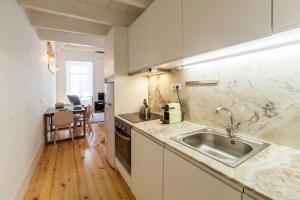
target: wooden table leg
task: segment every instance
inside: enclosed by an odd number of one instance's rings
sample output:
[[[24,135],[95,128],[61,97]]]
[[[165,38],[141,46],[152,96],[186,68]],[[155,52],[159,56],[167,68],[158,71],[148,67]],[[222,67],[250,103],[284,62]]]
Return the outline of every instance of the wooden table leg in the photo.
[[[78,135],[77,130],[77,120],[78,119],[74,118],[73,129],[73,136],[76,137],[77,137],[77,133]],[[75,136],[75,134],[76,134],[76,135]]]
[[[54,131],[53,128],[53,116],[51,116],[50,119],[50,132]]]
[[[85,120],[86,115],[86,111],[84,111],[83,118],[83,126],[84,138],[86,135],[86,128],[85,130],[86,122],[86,118]]]
[[[48,144],[48,136],[47,138],[48,134],[48,122],[47,124],[48,117],[46,116],[44,116],[44,130],[45,144]]]

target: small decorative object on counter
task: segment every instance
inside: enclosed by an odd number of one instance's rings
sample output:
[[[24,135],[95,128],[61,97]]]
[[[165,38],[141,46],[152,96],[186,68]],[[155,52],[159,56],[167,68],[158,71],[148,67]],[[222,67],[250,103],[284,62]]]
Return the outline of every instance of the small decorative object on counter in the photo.
[[[151,113],[151,110],[148,104],[147,105],[147,100],[145,99],[144,98],[143,105],[140,110],[140,113],[141,117],[145,119],[145,120],[149,120],[148,119]]]
[[[162,108],[164,111],[163,119],[160,120],[164,123],[170,124],[177,123],[182,121],[182,116],[181,107],[179,103],[168,103],[170,104],[165,104]]]

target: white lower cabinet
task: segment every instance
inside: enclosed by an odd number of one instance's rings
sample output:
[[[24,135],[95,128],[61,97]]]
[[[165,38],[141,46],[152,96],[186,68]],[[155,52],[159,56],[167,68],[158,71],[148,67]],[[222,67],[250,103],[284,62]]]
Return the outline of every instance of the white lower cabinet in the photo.
[[[131,134],[131,150],[132,154],[131,161],[131,169],[132,191],[134,195],[137,200],[162,200],[163,196],[163,147],[146,137],[132,129]]]
[[[265,198],[262,196],[258,194],[253,192],[254,191],[250,191],[246,188],[244,188],[244,193],[242,197],[242,200],[265,200],[270,198]]]
[[[168,150],[166,148],[164,151],[164,200],[221,200],[241,200],[242,196],[241,192],[238,191],[227,185],[195,166]]]
[[[252,198],[244,194],[243,193],[242,200],[256,200]]]
[[[131,189],[136,199],[137,200],[221,200],[254,200],[249,197],[206,172],[174,153],[140,133],[132,129],[131,134]]]

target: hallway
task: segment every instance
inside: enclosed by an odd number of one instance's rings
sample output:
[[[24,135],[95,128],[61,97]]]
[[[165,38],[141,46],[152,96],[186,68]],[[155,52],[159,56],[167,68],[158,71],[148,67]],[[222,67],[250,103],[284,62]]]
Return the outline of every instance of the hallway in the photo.
[[[89,145],[86,139],[75,140],[75,145],[70,141],[58,143],[58,147],[56,150],[52,145],[46,146],[42,154],[39,162],[30,183],[25,196],[24,200],[58,200],[62,199],[67,200],[86,199],[117,200],[121,199],[126,200],[130,200],[130,194],[117,173],[107,164],[105,156],[104,133],[104,123],[96,123],[91,125],[95,133],[93,139]]]

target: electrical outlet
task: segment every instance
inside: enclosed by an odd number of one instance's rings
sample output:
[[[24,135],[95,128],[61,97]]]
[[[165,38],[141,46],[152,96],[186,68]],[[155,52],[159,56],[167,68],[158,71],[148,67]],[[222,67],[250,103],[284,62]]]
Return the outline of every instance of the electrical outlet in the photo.
[[[182,89],[182,87],[180,83],[174,83],[176,84],[172,84],[172,89],[175,93],[176,91],[177,86],[178,87],[178,91],[181,91]]]

